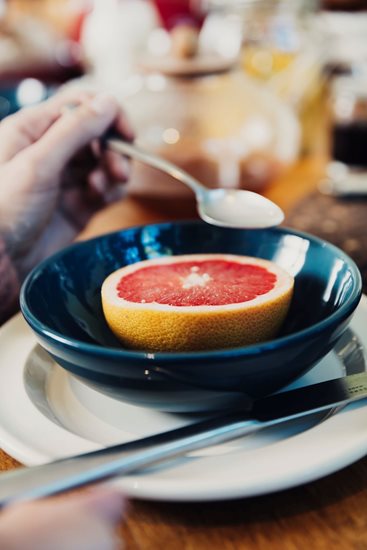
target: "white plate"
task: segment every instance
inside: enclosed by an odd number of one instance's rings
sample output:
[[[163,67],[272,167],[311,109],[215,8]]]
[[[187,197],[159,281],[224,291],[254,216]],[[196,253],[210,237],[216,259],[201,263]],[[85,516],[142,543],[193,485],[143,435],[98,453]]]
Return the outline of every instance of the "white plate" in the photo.
[[[100,394],[84,385],[52,362],[46,353],[37,346],[33,335],[20,314],[0,329],[0,447],[26,465],[34,465],[54,459],[95,449],[105,445],[126,441],[176,427],[193,421],[184,416],[174,415],[128,405]],[[288,488],[322,477],[356,461],[367,453],[367,407],[360,402],[327,419],[319,416],[291,423],[239,440],[192,454],[162,467],[151,469],[139,474],[127,476],[116,481],[129,496],[157,500],[187,501],[202,500],[213,500],[253,496]],[[343,365],[336,353],[332,352],[295,385],[304,385],[345,375]],[[350,327],[364,345],[363,353],[367,359],[367,300],[364,296]]]

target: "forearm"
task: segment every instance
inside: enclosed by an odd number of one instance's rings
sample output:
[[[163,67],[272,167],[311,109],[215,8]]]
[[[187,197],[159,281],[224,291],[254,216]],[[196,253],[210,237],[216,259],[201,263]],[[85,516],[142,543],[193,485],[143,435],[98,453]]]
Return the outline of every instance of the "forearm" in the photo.
[[[18,277],[15,269],[7,253],[4,242],[0,239],[0,324],[4,323],[8,318],[16,312],[19,307],[19,290],[20,286]]]

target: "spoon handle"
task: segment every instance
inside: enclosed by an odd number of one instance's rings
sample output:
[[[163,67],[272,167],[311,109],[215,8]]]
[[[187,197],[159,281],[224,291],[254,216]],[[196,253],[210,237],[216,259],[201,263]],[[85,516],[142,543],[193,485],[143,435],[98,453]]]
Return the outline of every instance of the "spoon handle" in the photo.
[[[205,194],[205,187],[189,174],[176,165],[162,158],[144,150],[132,144],[113,137],[107,139],[105,142],[106,148],[118,153],[135,159],[162,171],[188,186],[198,196]]]

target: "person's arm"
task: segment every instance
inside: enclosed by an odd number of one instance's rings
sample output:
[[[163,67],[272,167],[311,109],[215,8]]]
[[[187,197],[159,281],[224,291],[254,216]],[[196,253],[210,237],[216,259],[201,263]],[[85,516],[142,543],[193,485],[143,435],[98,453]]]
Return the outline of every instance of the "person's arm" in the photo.
[[[95,213],[102,207],[120,196],[120,184],[126,181],[128,173],[127,160],[114,153],[103,150],[98,141],[111,125],[124,139],[133,140],[132,132],[123,113],[114,98],[76,91],[55,96],[42,104],[25,109],[3,120],[0,125],[0,325],[18,310],[20,284],[35,265],[57,250],[73,241]],[[0,547],[9,550],[56,550],[67,548],[75,550],[116,550],[121,547],[116,528],[123,515],[125,499],[120,491],[101,487],[92,491],[33,502],[12,504],[0,511]]]
[[[19,280],[15,269],[6,251],[5,243],[0,238],[0,325],[7,320],[17,311],[19,302]]]

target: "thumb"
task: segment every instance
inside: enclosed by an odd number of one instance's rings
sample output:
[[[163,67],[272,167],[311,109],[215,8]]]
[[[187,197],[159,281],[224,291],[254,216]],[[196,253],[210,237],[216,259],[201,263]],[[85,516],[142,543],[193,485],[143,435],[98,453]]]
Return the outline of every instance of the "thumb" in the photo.
[[[47,131],[39,140],[24,151],[24,156],[28,156],[42,166],[42,172],[47,174],[52,173],[56,174],[60,172],[76,153],[96,138],[101,137],[116,119],[120,109],[116,100],[111,95],[101,94],[85,99],[83,103],[75,108],[67,110]]]

